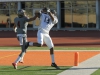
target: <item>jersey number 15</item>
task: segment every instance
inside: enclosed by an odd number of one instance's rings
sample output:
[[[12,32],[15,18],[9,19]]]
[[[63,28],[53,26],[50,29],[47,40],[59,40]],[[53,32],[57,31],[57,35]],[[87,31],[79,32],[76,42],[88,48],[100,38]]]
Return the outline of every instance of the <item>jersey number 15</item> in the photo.
[[[46,22],[48,24],[50,20],[48,17],[45,17],[44,22]]]

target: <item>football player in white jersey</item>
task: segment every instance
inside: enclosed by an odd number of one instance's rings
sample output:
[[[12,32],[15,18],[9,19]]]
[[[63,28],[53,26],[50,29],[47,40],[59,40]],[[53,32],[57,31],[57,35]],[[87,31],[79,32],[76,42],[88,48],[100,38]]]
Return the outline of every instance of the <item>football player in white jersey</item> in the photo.
[[[17,68],[18,61],[19,62],[23,62],[23,58],[26,52],[27,47],[29,46],[29,42],[27,42],[27,28],[28,22],[35,20],[37,17],[37,15],[33,16],[35,17],[29,18],[27,17],[25,11],[26,10],[20,9],[22,10],[18,10],[18,17],[15,17],[14,22],[15,26],[14,24],[14,31],[16,32],[18,41],[19,41],[20,45],[22,50],[18,57],[13,64],[12,62],[12,66],[13,65],[16,70]]]
[[[49,34],[49,32],[54,25],[58,22],[58,20],[56,16],[56,11],[55,10],[51,10],[45,7],[39,12],[38,12],[34,14],[38,14],[38,16],[40,19],[40,24],[38,28],[37,37],[37,39],[38,43],[34,43],[30,42],[29,44],[35,46],[41,47],[43,45],[43,41],[44,41],[46,45],[47,45],[50,50],[51,59],[52,61],[51,66],[56,68],[57,69],[61,69],[56,65],[54,57],[54,45],[51,38]]]

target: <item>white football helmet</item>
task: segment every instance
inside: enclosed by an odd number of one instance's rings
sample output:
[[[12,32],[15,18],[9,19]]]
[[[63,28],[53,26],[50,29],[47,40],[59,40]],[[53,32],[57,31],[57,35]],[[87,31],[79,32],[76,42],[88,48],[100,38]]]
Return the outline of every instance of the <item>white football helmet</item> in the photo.
[[[17,13],[19,17],[21,17],[25,16],[25,10],[21,9],[20,11],[19,9]]]

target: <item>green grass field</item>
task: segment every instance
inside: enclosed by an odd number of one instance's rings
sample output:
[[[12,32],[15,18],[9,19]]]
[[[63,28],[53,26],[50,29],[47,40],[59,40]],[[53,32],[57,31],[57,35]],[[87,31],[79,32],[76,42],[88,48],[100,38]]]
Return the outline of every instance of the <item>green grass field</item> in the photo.
[[[54,67],[48,66],[18,66],[18,69],[17,70],[12,67],[14,66],[0,66],[0,75],[56,75],[61,72],[70,68],[72,66],[60,66],[61,69],[60,70],[56,70]],[[0,47],[0,50],[19,50],[22,48],[18,47]],[[29,47],[28,50],[46,50],[49,48],[45,47],[40,47],[42,48],[34,47]],[[62,49],[67,50],[65,49],[62,47],[62,48],[59,47],[55,49],[59,50]]]
[[[92,74],[90,75],[100,75],[100,68]]]
[[[11,66],[0,66],[0,75],[56,75],[61,72],[70,68],[72,66],[60,66],[61,69],[60,70],[56,70],[54,67],[46,66],[18,66],[18,69],[16,70]],[[88,51],[93,50],[100,50],[100,47],[55,47],[55,50],[90,50]],[[0,50],[20,50],[20,47],[0,47]],[[34,47],[29,47],[28,50],[46,50],[49,48],[45,47],[40,47],[42,48]],[[100,73],[100,69],[96,71],[91,75],[99,75]]]
[[[58,50],[100,50],[100,47],[56,47],[53,49]],[[22,48],[18,47],[0,47],[0,50],[20,50]],[[48,50],[48,47],[29,47],[28,50]]]
[[[71,67],[60,67],[61,69],[60,70],[56,70],[55,68],[47,66],[19,66],[19,69],[16,70],[15,68],[14,70],[12,66],[0,66],[0,75],[56,75],[61,72],[68,69],[69,68]]]

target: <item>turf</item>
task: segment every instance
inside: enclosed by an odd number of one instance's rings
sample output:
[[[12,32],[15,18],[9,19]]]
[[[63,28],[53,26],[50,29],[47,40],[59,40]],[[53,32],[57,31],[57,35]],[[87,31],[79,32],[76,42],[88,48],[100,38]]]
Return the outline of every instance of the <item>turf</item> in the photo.
[[[61,72],[70,68],[72,66],[60,66],[61,69],[60,70],[56,70],[54,67],[46,66],[18,66],[18,69],[17,70],[12,67],[14,66],[0,66],[0,75],[56,75]],[[0,50],[18,50],[19,48],[19,50],[22,48],[18,47],[0,47]],[[42,48],[34,47],[30,47],[27,49],[32,50],[39,50],[37,49],[41,50],[45,50],[49,48],[45,47],[40,47]],[[60,50],[59,48],[61,47],[57,48]]]
[[[64,66],[60,67],[61,69],[60,70],[56,70],[54,67],[46,66],[40,66],[42,67],[38,66],[19,66],[17,70],[15,68],[14,70],[12,66],[0,66],[0,75],[56,75],[61,72],[70,68],[70,65],[68,68],[67,66],[63,67]]]
[[[100,67],[98,70],[91,74],[92,75],[100,75]]]
[[[56,47],[53,49],[58,50],[100,50],[100,47]],[[21,50],[21,48],[19,47],[0,47],[0,50]],[[29,47],[28,50],[48,50],[48,47]]]
[[[0,75],[56,75],[61,72],[70,68],[72,66],[67,67],[69,66],[64,66],[60,67],[61,69],[60,70],[56,70],[55,68],[48,66],[18,66],[18,69],[16,70],[12,68],[14,67],[10,66],[0,66]],[[100,47],[55,47],[55,50],[100,50]],[[0,47],[0,50],[19,50],[22,48],[18,47]],[[28,50],[46,50],[49,48],[45,47],[40,47],[42,48],[36,47],[29,47]],[[100,69],[96,71],[92,74],[90,75],[99,75],[100,73]]]

